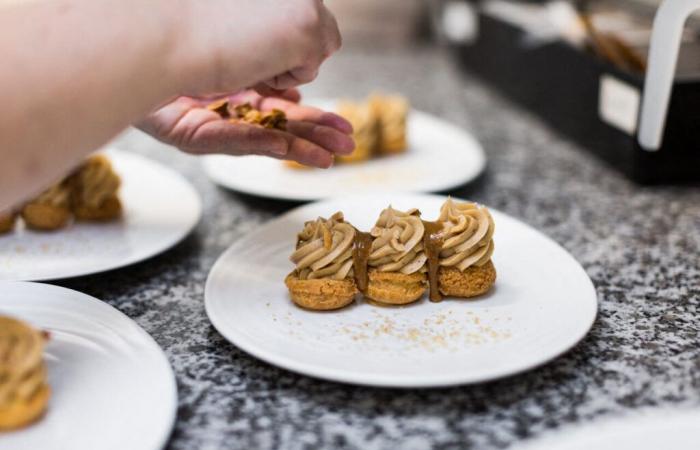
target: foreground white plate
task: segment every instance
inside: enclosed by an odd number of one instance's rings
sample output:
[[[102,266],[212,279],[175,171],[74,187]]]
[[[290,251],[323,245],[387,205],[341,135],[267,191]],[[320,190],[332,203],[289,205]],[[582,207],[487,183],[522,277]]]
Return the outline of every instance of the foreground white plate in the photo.
[[[429,114],[413,110],[408,121],[409,148],[404,154],[384,157],[358,164],[338,165],[329,170],[312,169],[306,170],[290,169],[277,160],[259,156],[237,157],[218,155],[207,156],[203,159],[204,169],[213,181],[225,187],[248,194],[281,199],[304,201],[343,196],[349,193],[360,194],[380,192],[436,192],[448,190],[472,181],[484,170],[486,159],[481,146],[467,131]],[[333,104],[321,103],[327,108]]]
[[[202,207],[200,197],[189,182],[173,170],[141,156],[123,151],[111,150],[108,154],[116,170],[122,178],[121,198],[124,205],[123,220],[104,224],[76,223],[65,229],[50,233],[44,232],[35,232],[19,227],[11,234],[0,235],[0,280],[48,280],[81,276],[118,268],[141,261],[167,250],[183,239],[199,221]]]
[[[494,261],[499,274],[493,293],[473,301],[448,299],[438,304],[425,300],[404,308],[380,308],[361,302],[338,312],[317,313],[296,308],[290,300],[282,279],[293,268],[287,258],[294,246],[295,236],[305,221],[341,210],[352,224],[365,231],[372,226],[380,211],[390,203],[401,209],[419,207],[426,219],[436,218],[444,197],[417,195],[376,195],[318,202],[296,209],[266,224],[237,242],[223,254],[211,271],[205,290],[205,303],[208,315],[214,325],[230,342],[260,359],[296,372],[331,380],[367,385],[403,387],[438,386],[480,382],[516,373],[539,365],[570,349],[588,332],[596,316],[597,300],[592,283],[580,265],[562,248],[542,234],[507,215],[493,211],[496,228]]]
[[[0,282],[0,314],[17,317],[51,333],[45,354],[52,393],[46,415],[38,422],[21,430],[0,434],[0,447],[4,450],[50,449],[91,450],[154,450],[164,447],[173,425],[177,406],[176,386],[172,371],[164,354],[152,338],[127,316],[103,302],[75,291],[50,285],[21,282]]]
[[[515,447],[512,450],[526,450],[624,450],[628,449],[643,450],[671,449],[676,450],[700,450],[700,411],[659,410],[646,412],[636,416],[606,420],[597,420],[593,423],[582,426],[568,426],[545,437],[531,441],[524,445]]]

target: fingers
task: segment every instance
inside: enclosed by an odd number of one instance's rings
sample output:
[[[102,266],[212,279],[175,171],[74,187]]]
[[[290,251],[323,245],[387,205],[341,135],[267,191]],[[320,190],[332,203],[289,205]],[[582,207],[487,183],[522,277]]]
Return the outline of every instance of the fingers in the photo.
[[[299,67],[265,81],[261,84],[274,91],[278,91],[290,89],[300,85],[308,83],[312,81],[317,77],[319,69],[317,65]]]
[[[279,109],[285,112],[289,120],[312,122],[317,124],[322,125],[336,129],[342,133],[349,134],[353,133],[353,127],[348,121],[339,115],[321,110],[317,108],[293,103],[281,99],[273,98],[262,98],[258,106],[259,110],[268,111],[274,109]]]
[[[298,89],[294,88],[280,90],[274,89],[263,83],[259,83],[252,87],[253,91],[258,94],[257,98],[252,101],[250,100],[246,100],[253,104],[258,105],[261,98],[264,97],[274,97],[283,99],[297,104],[301,99],[301,94]],[[231,96],[232,101],[236,100]]]
[[[288,151],[286,155],[282,156],[272,156],[282,159],[295,161],[308,166],[323,168],[328,168],[332,166],[334,161],[334,157],[333,153],[310,141],[295,135],[289,133],[276,130],[267,130],[271,133],[275,133],[286,139]]]
[[[297,104],[301,97],[301,95],[297,89],[290,89],[283,91],[276,91],[280,97],[264,97],[257,92],[250,90],[242,91],[238,93],[224,97],[235,104],[250,102],[255,108],[265,111],[270,111],[273,109],[278,109],[284,111],[289,120],[304,121],[311,122],[333,128],[342,133],[349,134],[353,133],[353,127],[347,120],[336,114],[324,111],[318,108]],[[203,107],[212,102],[214,99],[207,99],[206,101],[190,99],[193,102],[197,101],[199,106]]]
[[[325,45],[325,60],[342,47],[342,38],[337,21],[333,15],[327,7],[322,6],[322,12],[325,24],[324,29],[325,33],[325,37],[323,41]]]
[[[305,165],[323,168],[332,166],[334,159],[333,154],[321,146],[304,138],[289,133],[276,130],[272,130],[246,124],[235,124],[222,120],[203,125],[191,138],[188,142],[189,152],[198,154],[217,153],[237,156],[249,154],[261,155],[281,159],[293,160]]]
[[[236,124],[220,119],[199,124],[192,132],[185,135],[178,146],[189,153],[198,154],[204,154],[219,153],[237,156],[249,154],[257,154],[278,157],[286,155],[289,150],[288,140],[284,137],[263,128],[242,124]]]
[[[336,19],[328,9],[324,6],[320,1],[317,6],[319,8],[318,15],[317,37],[311,40],[315,45],[310,46],[300,65],[263,82],[261,84],[273,90],[282,90],[289,89],[304,84],[309,83],[317,78],[321,64],[342,46],[342,40]],[[266,95],[264,88],[261,94]]]
[[[351,154],[355,147],[355,144],[352,138],[346,134],[340,132],[333,128],[309,122],[291,120],[287,122],[287,131],[296,136],[316,144],[321,147],[333,153],[344,155]]]
[[[297,104],[301,101],[302,97],[302,96],[301,92],[297,89],[295,88],[291,88],[293,89],[288,89],[281,93],[278,97],[293,103]]]

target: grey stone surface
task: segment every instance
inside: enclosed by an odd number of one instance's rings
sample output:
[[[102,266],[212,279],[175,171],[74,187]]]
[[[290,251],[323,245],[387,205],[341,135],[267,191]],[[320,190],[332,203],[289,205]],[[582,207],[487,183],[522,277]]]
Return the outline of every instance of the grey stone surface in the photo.
[[[117,144],[167,163],[189,177],[205,200],[204,218],[194,233],[173,250],[133,267],[58,283],[97,296],[133,318],[162,345],[175,371],[179,390],[178,420],[168,448],[173,450],[281,448],[290,449],[347,448],[351,449],[502,448],[559,427],[651,407],[700,405],[700,188],[642,188],[631,183],[477,81],[459,73],[441,51],[421,47],[410,51],[376,52],[346,50],[328,63],[318,81],[305,92],[314,96],[363,95],[377,88],[407,94],[415,106],[471,130],[483,144],[490,160],[487,172],[481,179],[452,193],[485,203],[525,221],[555,239],[579,260],[595,283],[600,301],[600,315],[589,336],[569,353],[531,372],[482,385],[434,390],[396,390],[353,387],[298,376],[257,361],[226,342],[207,321],[203,304],[203,288],[207,273],[219,254],[247,231],[296,205],[236,195],[218,188],[208,181],[195,158],[177,153],[135,131],[119,137]]]

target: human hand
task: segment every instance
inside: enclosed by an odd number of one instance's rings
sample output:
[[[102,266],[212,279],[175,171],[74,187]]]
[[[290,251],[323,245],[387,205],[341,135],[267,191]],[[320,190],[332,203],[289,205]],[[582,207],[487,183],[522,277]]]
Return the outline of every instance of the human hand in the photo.
[[[265,97],[251,90],[224,97],[234,104],[249,102],[257,109],[264,111],[279,109],[285,112],[288,119],[286,132],[243,123],[232,123],[205,107],[215,99],[204,100],[190,97],[180,97],[152,113],[138,124],[140,128],[162,141],[175,146],[188,153],[198,154],[222,153],[236,156],[254,154],[296,161],[306,165],[324,168],[332,166],[335,154],[350,154],[354,148],[354,142],[349,135],[352,131],[352,126],[340,116],[311,107],[298,104],[300,97],[298,90],[292,89],[280,93],[281,97]]]
[[[216,93],[234,92],[252,85],[264,95],[270,94],[270,90],[285,90],[311,81],[316,78],[321,63],[341,46],[341,37],[334,17],[321,0],[184,0],[187,9],[176,28],[179,41],[175,48],[174,60],[177,72],[183,74],[183,92],[194,96]]]

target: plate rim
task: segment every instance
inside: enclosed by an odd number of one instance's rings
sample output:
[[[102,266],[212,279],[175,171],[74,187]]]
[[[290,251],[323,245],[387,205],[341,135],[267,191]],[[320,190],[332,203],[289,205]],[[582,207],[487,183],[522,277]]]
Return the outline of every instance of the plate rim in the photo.
[[[486,171],[487,159],[486,153],[482,145],[470,131],[440,116],[413,108],[410,113],[429,118],[453,129],[463,135],[463,137],[471,142],[478,160],[474,170],[474,174],[468,179],[459,183],[454,183],[446,185],[438,190],[430,191],[419,189],[404,189],[393,191],[399,194],[410,194],[433,193],[448,191],[464,185],[474,181]],[[331,199],[336,197],[311,194],[307,195],[294,195],[283,192],[276,195],[252,189],[242,184],[232,183],[214,175],[210,167],[216,158],[229,155],[213,154],[215,155],[203,155],[201,159],[201,166],[208,179],[216,185],[229,190],[256,197],[289,201],[304,202],[311,202]],[[316,104],[320,101],[334,101],[326,99],[312,99],[306,103]],[[242,158],[232,156],[230,158]]]
[[[42,289],[48,293],[53,290],[74,297],[76,301],[92,303],[96,308],[100,308],[129,322],[137,331],[143,339],[143,343],[153,352],[153,359],[157,358],[160,364],[166,371],[168,376],[160,381],[169,385],[166,389],[171,393],[167,396],[171,405],[168,408],[168,414],[163,423],[163,428],[158,437],[154,450],[164,449],[171,437],[176,424],[179,401],[176,377],[173,368],[164,351],[151,335],[133,319],[115,307],[95,297],[76,290],[51,284],[31,281],[13,280],[1,280],[0,285],[0,291],[4,291],[3,286],[14,285],[19,286],[19,289],[36,289],[41,293]],[[73,310],[74,313],[82,314],[82,310]],[[9,307],[5,312],[11,312]]]
[[[97,151],[111,155],[116,154],[118,158],[123,157],[130,158],[151,164],[156,166],[160,169],[167,172],[172,176],[179,179],[193,194],[196,204],[197,211],[195,219],[188,225],[187,229],[182,231],[180,236],[167,246],[157,251],[126,259],[117,264],[102,268],[90,269],[86,271],[74,271],[61,276],[45,276],[26,278],[0,278],[0,282],[18,281],[35,282],[62,280],[66,280],[100,274],[124,268],[138,263],[143,262],[170,250],[179,244],[190,235],[202,220],[203,212],[203,203],[202,198],[198,191],[190,181],[177,171],[166,165],[146,156],[114,146],[108,146]]]
[[[575,264],[587,281],[586,285],[592,300],[590,306],[593,310],[588,321],[582,326],[581,330],[572,341],[557,352],[540,358],[530,364],[514,369],[506,370],[496,375],[491,374],[474,377],[444,376],[438,374],[422,380],[402,379],[398,381],[386,376],[348,374],[344,371],[324,368],[314,364],[301,363],[285,356],[267,352],[244,340],[242,345],[234,332],[225,327],[213,312],[212,300],[213,276],[220,268],[229,255],[234,252],[243,241],[265,231],[264,226],[279,221],[306,208],[316,207],[321,204],[342,201],[351,201],[368,197],[367,195],[352,195],[341,198],[332,198],[306,204],[292,209],[268,221],[259,228],[239,237],[218,257],[208,273],[204,291],[204,306],[208,318],[216,330],[231,344],[248,354],[268,364],[302,375],[323,380],[361,386],[408,389],[409,388],[436,388],[456,386],[472,385],[505,378],[532,370],[553,361],[571,350],[587,336],[597,319],[599,311],[599,302],[597,292],[591,279],[581,264],[562,246],[550,237],[524,222],[510,215],[489,207],[490,210],[506,216],[549,241],[568,257]],[[403,193],[396,195],[440,199],[445,200],[447,196],[428,194]],[[468,201],[461,198],[453,197],[456,201]]]

